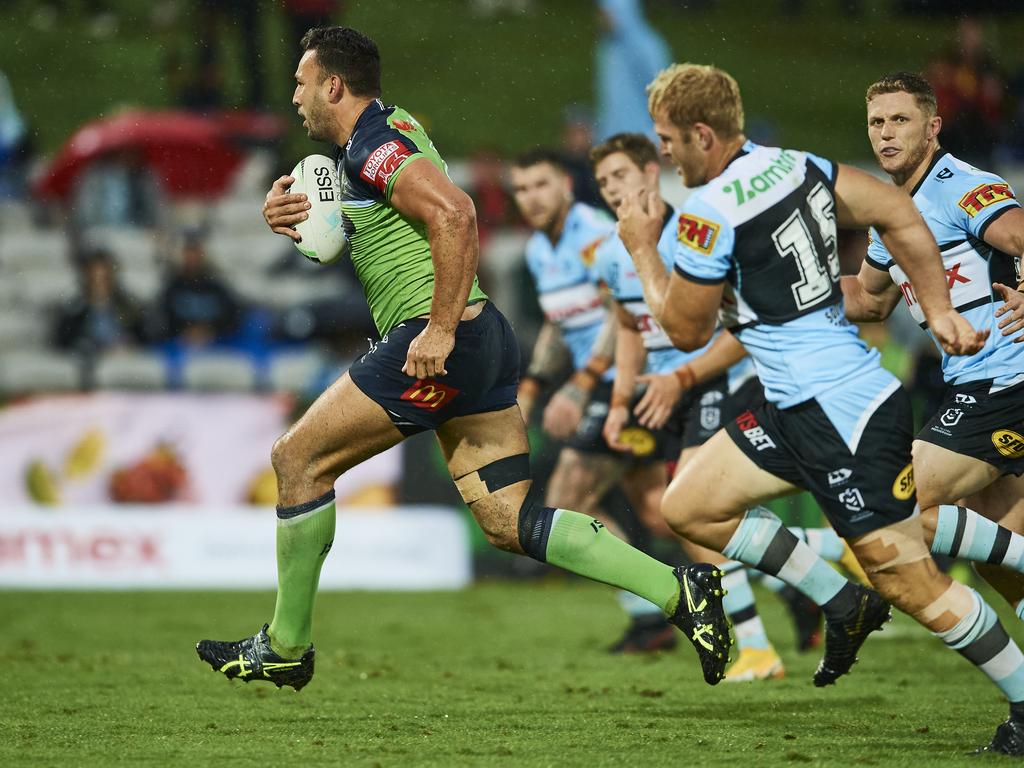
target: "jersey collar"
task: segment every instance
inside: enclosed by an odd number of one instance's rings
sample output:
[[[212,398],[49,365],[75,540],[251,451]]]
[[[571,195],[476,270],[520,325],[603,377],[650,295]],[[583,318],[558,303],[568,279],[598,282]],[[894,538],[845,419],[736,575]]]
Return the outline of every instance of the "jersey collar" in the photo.
[[[922,176],[914,187],[910,192],[910,196],[913,197],[918,191],[925,181],[930,178],[935,167],[941,159],[949,153],[944,149],[940,147],[934,155],[926,171]]]

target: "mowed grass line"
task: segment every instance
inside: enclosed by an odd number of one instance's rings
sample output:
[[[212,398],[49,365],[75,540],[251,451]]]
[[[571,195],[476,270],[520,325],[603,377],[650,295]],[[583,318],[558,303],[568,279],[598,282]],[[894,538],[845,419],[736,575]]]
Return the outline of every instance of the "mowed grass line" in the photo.
[[[611,657],[602,650],[625,623],[608,589],[561,579],[537,583],[486,583],[463,592],[414,594],[326,593],[319,598],[316,635],[319,646],[317,678],[300,695],[264,684],[227,683],[198,661],[192,646],[201,637],[237,638],[252,632],[272,611],[273,597],[266,593],[0,593],[0,651],[5,683],[0,705],[0,766],[100,766],[104,765],[607,766],[978,765],[963,752],[988,740],[1005,713],[997,691],[964,661],[902,617],[869,644],[853,674],[830,689],[815,689],[809,681],[818,656],[794,654],[789,623],[774,596],[758,593],[770,631],[786,660],[788,678],[770,683],[709,688],[703,683],[691,647],[652,657]]]

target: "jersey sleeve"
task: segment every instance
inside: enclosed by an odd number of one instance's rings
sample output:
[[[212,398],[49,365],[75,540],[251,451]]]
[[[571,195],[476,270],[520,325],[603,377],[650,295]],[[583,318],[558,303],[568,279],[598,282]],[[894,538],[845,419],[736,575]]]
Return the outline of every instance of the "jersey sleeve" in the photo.
[[[966,232],[978,238],[983,238],[986,230],[990,224],[1007,211],[1020,206],[1010,185],[1000,177],[989,173],[968,174],[958,178],[959,184],[955,194],[949,195],[946,211],[951,220],[955,222]]]
[[[390,199],[394,184],[402,170],[414,159],[423,155],[416,143],[400,131],[383,122],[364,135],[360,135],[346,153],[346,176],[363,194],[372,199]]]
[[[713,206],[691,196],[677,217],[677,238],[674,268],[677,274],[690,281],[705,284],[717,284],[724,281],[732,266],[735,232]]]
[[[880,237],[875,229],[871,228],[868,235],[868,249],[865,257],[865,261],[868,265],[873,267],[882,271],[887,271],[893,265],[893,260],[882,242]]]
[[[835,185],[838,169],[838,165],[833,161],[816,155],[812,153],[805,153],[808,162],[812,163],[823,173],[833,189]]]
[[[595,253],[593,266],[591,272],[593,280],[599,285],[605,287],[614,292],[615,288],[615,277],[613,268],[614,258],[614,249],[618,239],[614,237],[608,237],[597,246]]]

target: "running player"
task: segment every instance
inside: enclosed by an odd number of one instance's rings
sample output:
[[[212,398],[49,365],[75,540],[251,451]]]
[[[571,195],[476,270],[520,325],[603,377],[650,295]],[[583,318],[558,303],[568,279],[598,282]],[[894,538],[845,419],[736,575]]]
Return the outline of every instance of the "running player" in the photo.
[[[551,351],[563,342],[570,352],[574,374],[552,395],[541,420],[548,435],[565,442],[546,488],[545,503],[550,506],[565,506],[597,517],[619,535],[624,534],[613,519],[601,512],[601,498],[619,483],[640,523],[671,537],[659,510],[664,483],[664,467],[651,450],[646,458],[631,459],[609,448],[602,436],[614,375],[610,366],[614,350],[616,323],[598,290],[593,271],[596,250],[614,231],[614,223],[606,213],[574,200],[572,180],[557,153],[541,148],[523,154],[513,164],[511,174],[515,200],[522,217],[534,231],[527,243],[525,256],[545,319],[537,340],[527,374],[520,383],[518,400],[527,422],[538,392],[552,373],[549,362],[558,359]],[[640,652],[674,648],[677,636],[658,607],[625,591],[619,601],[631,620],[623,636],[608,649],[614,652]]]
[[[800,542],[759,503],[804,488],[810,490],[883,594],[975,664],[998,685],[1010,701],[1011,720],[1024,716],[1024,658],[979,594],[939,572],[927,549],[910,482],[911,409],[908,397],[843,315],[836,241],[836,227],[873,227],[910,279],[933,334],[948,354],[971,355],[983,347],[987,332],[977,332],[952,307],[936,244],[910,199],[903,192],[855,169],[803,152],[754,145],[743,136],[743,108],[736,80],[718,68],[684,63],[663,71],[649,87],[650,111],[665,154],[672,159],[692,193],[679,216],[679,243],[674,274],[666,282],[656,246],[662,222],[650,209],[655,200],[626,199],[619,232],[639,268],[648,305],[674,343],[684,349],[700,348],[714,333],[719,313],[754,359],[768,403],[743,414],[701,447],[670,484],[662,508],[670,525],[682,535],[792,583],[823,607],[827,619],[825,657],[815,673],[815,685],[828,685],[849,670],[859,646],[889,615],[888,605],[873,592],[858,593],[827,569],[812,573]]]
[[[1002,564],[1018,571],[1024,570],[1024,538],[1008,530],[1024,532],[1024,358],[1024,345],[1015,344],[1008,330],[1000,328],[999,298],[1010,298],[1011,287],[1020,283],[1020,262],[1024,247],[1024,213],[1005,179],[973,167],[948,154],[939,144],[941,125],[933,89],[923,77],[901,71],[877,81],[866,90],[868,133],[877,161],[897,186],[910,194],[939,245],[953,304],[974,326],[992,331],[984,347],[972,357],[942,356],[942,365],[948,390],[945,402],[918,434],[913,447],[914,477],[925,530],[933,538],[932,551],[977,561],[975,566],[1010,602],[1024,618],[1024,579],[1006,574]],[[916,321],[928,329],[913,286],[875,233],[859,275],[842,279],[847,317],[854,320],[879,320],[889,316],[902,297]],[[979,518],[959,501],[991,519]],[[1024,728],[1017,736],[1024,750]]]
[[[335,529],[334,482],[341,473],[419,431],[434,430],[456,486],[492,545],[529,556],[635,593],[659,606],[695,645],[707,683],[718,683],[724,672],[730,640],[721,600],[720,571],[705,563],[674,570],[627,545],[592,518],[568,510],[543,507],[530,493],[527,433],[515,400],[520,355],[512,328],[476,284],[478,243],[473,202],[447,178],[445,165],[419,123],[404,110],[380,101],[380,56],[375,42],[350,27],[312,28],[304,37],[292,100],[311,139],[336,144],[343,221],[351,240],[352,259],[382,338],[337,381],[331,385],[274,446],[271,459],[278,478],[277,545],[279,585],[273,621],[253,636],[236,642],[204,640],[197,645],[198,656],[229,678],[260,679],[301,689],[313,676],[312,613],[321,566],[331,547]],[[299,240],[293,226],[308,216],[305,196],[287,193],[291,177],[280,177],[271,187],[263,211],[271,231]]]
[[[633,451],[636,440],[622,440],[623,433],[642,428],[659,434],[659,447],[671,470],[684,465],[697,447],[711,437],[724,423],[762,398],[760,385],[747,355],[728,370],[695,387],[688,363],[704,354],[712,343],[690,354],[676,349],[652,316],[643,298],[642,287],[629,254],[616,234],[599,244],[594,266],[598,278],[609,290],[618,323],[614,387],[604,433],[609,445],[621,451]],[[734,626],[739,655],[725,676],[728,682],[784,677],[783,662],[768,639],[756,607],[745,566],[690,542],[683,542],[684,549],[691,560],[712,562],[725,572],[725,608]],[[645,135],[626,133],[614,135],[591,150],[590,157],[600,192],[611,210],[616,211],[627,196],[659,191],[660,169],[656,147]],[[675,257],[677,211],[659,197],[656,209],[664,224],[658,247],[667,276]],[[842,540],[830,529],[804,531],[805,540],[817,546],[816,553],[830,559],[839,559],[844,551]],[[645,385],[637,403],[634,392],[639,379]],[[801,609],[806,611],[806,599],[798,593]],[[817,631],[817,621],[808,623],[812,631]],[[663,492],[667,481],[659,483]]]

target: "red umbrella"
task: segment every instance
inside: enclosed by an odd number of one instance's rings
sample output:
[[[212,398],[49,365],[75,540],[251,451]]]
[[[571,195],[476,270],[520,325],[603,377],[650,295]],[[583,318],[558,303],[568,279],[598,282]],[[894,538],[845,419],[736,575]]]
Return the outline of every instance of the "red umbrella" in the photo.
[[[221,123],[212,118],[185,112],[156,112],[132,111],[88,123],[77,131],[50,162],[34,186],[36,193],[44,197],[68,198],[78,176],[92,161],[102,157],[126,153],[151,170],[167,194],[174,197],[217,197],[225,192],[241,162],[242,155],[229,141]]]

